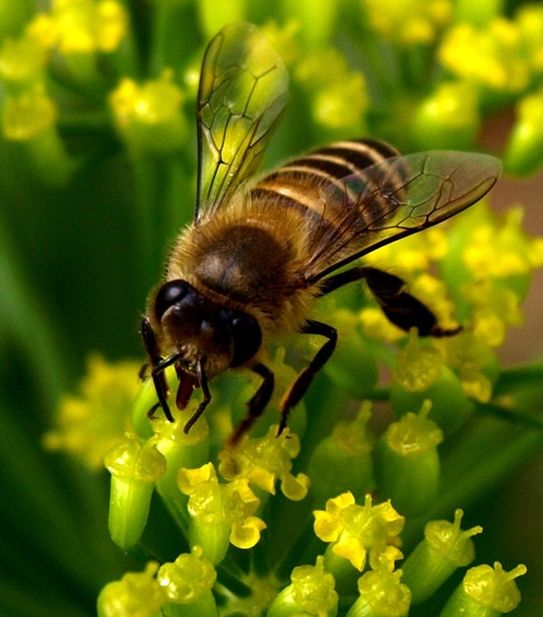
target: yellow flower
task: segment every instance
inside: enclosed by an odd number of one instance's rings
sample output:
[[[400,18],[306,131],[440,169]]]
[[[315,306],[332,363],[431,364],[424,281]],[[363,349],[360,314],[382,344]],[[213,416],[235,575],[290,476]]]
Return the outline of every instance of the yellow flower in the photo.
[[[366,495],[364,506],[357,505],[351,492],[347,492],[326,501],[325,511],[319,510],[314,511],[314,531],[322,541],[332,543],[332,551],[337,555],[349,560],[356,569],[362,572],[369,558],[370,566],[374,569],[386,568],[402,557],[402,552],[390,543],[397,541],[404,524],[404,518],[397,513],[389,502],[373,506],[371,495]]]
[[[115,617],[131,615],[141,617],[153,617],[159,613],[161,608],[167,601],[167,596],[155,577],[158,567],[157,562],[149,562],[143,572],[129,572],[124,575],[121,580],[109,583],[103,588],[98,599],[98,609],[101,617]]]
[[[238,446],[224,450],[219,454],[219,471],[228,480],[243,478],[248,482],[254,484],[271,494],[275,494],[275,480],[280,480],[282,493],[291,500],[298,501],[306,496],[309,485],[309,479],[306,475],[301,473],[295,476],[291,473],[292,465],[292,459],[296,457],[300,449],[300,442],[298,437],[287,429],[277,438],[277,428],[274,424],[263,438],[252,438],[246,437]]]
[[[114,364],[107,363],[101,356],[91,356],[88,361],[87,373],[80,384],[78,396],[67,395],[61,401],[56,420],[56,427],[44,435],[44,444],[48,449],[65,451],[79,459],[92,469],[101,468],[105,454],[119,441],[130,425],[130,411],[139,386],[137,374],[140,364],[132,361],[118,362]]]
[[[437,34],[450,20],[452,13],[452,3],[448,0],[394,0],[384,3],[377,0],[362,0],[362,4],[372,27],[385,38],[389,39],[402,44],[429,43],[435,40]]]
[[[122,4],[115,0],[55,0],[53,4],[52,15],[55,20],[58,31],[58,45],[61,52],[66,54],[104,52],[111,52],[116,50],[125,36],[128,28],[128,15]]]
[[[489,89],[507,92],[519,92],[526,88],[530,81],[530,68],[526,61],[522,52],[522,35],[518,26],[512,21],[502,17],[496,17],[483,29],[478,29],[467,23],[457,24],[449,30],[442,43],[439,53],[439,57],[443,65],[459,78],[475,82]]]
[[[166,68],[158,78],[148,81],[141,85],[129,78],[122,79],[118,86],[109,96],[109,102],[113,111],[115,123],[122,136],[131,144],[138,145],[161,151],[176,148],[184,143],[187,128],[181,107],[184,98],[180,88],[173,82],[173,72]]]
[[[189,496],[188,508],[189,514],[200,522],[210,526],[226,524],[230,527],[229,540],[235,547],[246,549],[251,548],[259,541],[261,531],[266,528],[265,522],[253,515],[260,505],[260,501],[252,491],[247,480],[243,478],[238,479],[226,484],[219,484],[213,463],[208,463],[199,468],[193,469],[180,468],[178,479],[180,491]]]

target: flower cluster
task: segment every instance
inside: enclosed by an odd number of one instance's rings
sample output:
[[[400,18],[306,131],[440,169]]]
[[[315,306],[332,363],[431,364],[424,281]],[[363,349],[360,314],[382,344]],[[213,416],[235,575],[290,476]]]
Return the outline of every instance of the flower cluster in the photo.
[[[261,353],[275,377],[275,391],[263,416],[234,446],[229,442],[262,378],[247,371],[229,371],[210,382],[212,401],[187,434],[183,429],[202,401],[197,389],[185,410],[176,409],[178,378],[174,365],[165,371],[174,423],[163,418],[150,370],[137,372],[142,362],[121,359],[142,354],[135,341],[137,304],[157,278],[166,245],[191,214],[198,167],[192,136],[201,57],[206,43],[226,22],[254,21],[273,42],[288,68],[290,105],[265,163],[273,164],[327,141],[363,136],[390,141],[403,152],[437,149],[481,150],[490,142],[508,174],[525,175],[543,168],[543,10],[539,3],[518,3],[506,11],[498,0],[318,1],[262,5],[241,0],[159,0],[149,3],[114,0],[0,0],[0,154],[7,215],[0,220],[0,260],[6,301],[1,303],[3,348],[15,370],[0,415],[4,432],[20,445],[6,454],[6,466],[22,479],[6,483],[6,504],[17,503],[23,486],[29,495],[26,507],[4,509],[6,544],[18,586],[0,600],[0,613],[78,613],[74,605],[98,594],[99,617],[393,617],[502,615],[518,607],[521,597],[515,580],[528,570],[521,564],[508,571],[495,558],[514,559],[481,530],[509,525],[507,541],[514,545],[509,514],[500,510],[493,520],[480,502],[541,448],[542,363],[504,369],[499,352],[514,327],[520,326],[533,271],[543,265],[543,239],[523,231],[523,208],[516,204],[498,216],[485,201],[445,226],[434,227],[366,255],[364,264],[397,274],[410,292],[434,313],[444,336],[426,337],[393,326],[363,284],[352,284],[316,302],[315,317],[338,330],[338,346],[278,435],[280,399],[323,343],[317,335],[281,340]],[[70,464],[61,488],[48,495],[54,473],[34,455],[13,419],[33,413],[41,420],[56,404],[57,412],[41,442],[48,453],[63,451],[86,467],[80,475]],[[34,565],[19,556],[19,547],[33,544],[50,557],[53,589],[71,589],[65,606],[20,593],[34,578]],[[536,592],[529,576],[524,579],[528,608],[538,601],[537,568],[542,557],[526,556],[536,567]],[[488,139],[488,119],[506,114],[501,143]],[[88,356],[87,372],[74,395],[67,386]],[[99,472],[109,473],[109,519],[99,507],[107,502]],[[222,148],[227,158],[246,136],[240,131]],[[34,257],[37,275],[31,284],[19,274]],[[37,518],[44,519],[47,532],[32,533]],[[36,593],[44,586],[41,570],[36,575]],[[94,349],[121,360],[106,362]]]

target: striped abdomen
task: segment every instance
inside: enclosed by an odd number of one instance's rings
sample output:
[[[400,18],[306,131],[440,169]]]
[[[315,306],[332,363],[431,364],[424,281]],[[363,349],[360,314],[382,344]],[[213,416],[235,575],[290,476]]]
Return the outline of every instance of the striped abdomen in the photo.
[[[308,273],[327,267],[366,242],[371,237],[373,225],[382,226],[392,212],[385,195],[397,192],[402,183],[402,177],[398,170],[386,170],[386,159],[399,155],[398,151],[386,143],[372,140],[358,141],[341,141],[309,153],[288,163],[264,178],[251,191],[252,203],[266,202],[276,208],[284,207],[298,212],[304,221],[303,230],[307,235],[308,246],[311,257],[308,266]],[[378,173],[366,171],[374,164],[382,164]]]

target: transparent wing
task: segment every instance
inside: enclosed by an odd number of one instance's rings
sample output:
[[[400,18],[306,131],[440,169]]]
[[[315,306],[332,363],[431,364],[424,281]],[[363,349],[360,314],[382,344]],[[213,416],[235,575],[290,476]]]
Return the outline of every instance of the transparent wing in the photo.
[[[306,272],[306,281],[313,283],[340,267],[386,244],[430,227],[460,212],[482,198],[493,186],[501,174],[501,162],[496,158],[485,154],[450,151],[432,151],[393,157],[366,168],[359,173],[341,179],[334,187],[323,190],[322,203],[323,223],[319,226],[313,225],[314,232],[310,238],[311,256]]]
[[[224,205],[242,182],[254,173],[263,155],[277,121],[286,104],[288,84],[288,75],[282,60],[267,38],[253,25],[246,23],[237,23],[226,27],[213,38],[205,53],[201,71],[197,110],[199,167],[196,211],[195,218],[199,219]]]

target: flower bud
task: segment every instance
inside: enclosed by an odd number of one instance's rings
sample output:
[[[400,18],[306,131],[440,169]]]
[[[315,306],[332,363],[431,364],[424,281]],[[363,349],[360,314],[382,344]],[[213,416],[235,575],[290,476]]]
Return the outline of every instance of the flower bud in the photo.
[[[391,424],[378,442],[375,452],[375,477],[379,494],[384,498],[391,499],[395,507],[402,513],[412,516],[420,513],[430,506],[436,495],[439,487],[440,463],[437,446],[443,439],[443,434],[435,422],[426,419],[432,404],[427,400],[418,415],[409,412],[398,421]]]
[[[349,422],[341,422],[336,425],[332,434],[321,441],[314,450],[308,464],[308,473],[311,480],[311,492],[316,502],[322,502],[335,494],[350,490],[356,495],[361,495],[367,492],[373,483],[372,476],[373,472],[371,452],[373,448],[374,438],[367,429],[366,425],[371,415],[371,403],[365,402],[356,418]]]
[[[360,320],[357,315],[346,309],[338,309],[334,312],[338,333],[338,345],[330,361],[325,364],[324,371],[338,387],[360,400],[375,386],[378,378],[378,372],[376,360],[370,344],[361,333]]]
[[[475,556],[474,546],[471,537],[482,532],[482,528],[477,526],[465,531],[460,528],[463,512],[459,508],[455,513],[454,523],[443,520],[429,522],[425,528],[425,538],[410,554],[402,566],[404,582],[409,586],[412,594],[412,604],[417,604],[427,599],[447,580],[458,567],[465,566],[472,562]]]
[[[151,562],[146,567],[144,572],[130,572],[124,575],[121,580],[108,583],[100,592],[97,603],[98,617],[133,617],[137,615],[141,617],[158,617],[162,616],[161,609],[167,600],[167,596],[155,577],[158,567],[157,563]]]
[[[442,83],[430,96],[423,101],[415,113],[412,124],[412,138],[416,147],[423,149],[444,148],[467,149],[471,147],[474,142],[480,123],[477,90],[472,84],[459,82]]]
[[[533,94],[531,94],[522,99],[518,105],[517,110],[518,117],[512,131],[505,151],[504,160],[505,168],[511,172],[524,175],[532,173],[543,164],[543,90]]]
[[[409,613],[411,593],[407,585],[399,582],[403,571],[399,570],[394,572],[383,570],[381,571],[369,571],[358,579],[358,588],[360,596],[354,603],[349,610],[346,617],[403,617]]]
[[[324,569],[323,556],[318,556],[315,566],[308,565],[295,567],[291,575],[291,583],[277,595],[268,610],[267,617],[293,617],[301,615],[324,617],[334,617],[337,613],[338,595],[335,589],[334,577]]]
[[[109,514],[109,531],[114,542],[125,551],[132,548],[139,542],[147,521],[151,499],[155,483],[166,473],[166,461],[164,457],[156,448],[154,444],[149,441],[143,444],[133,435],[127,434],[125,441],[112,448],[105,458],[105,466],[112,475]]]
[[[166,617],[216,617],[218,613],[214,597],[211,591],[216,579],[216,572],[211,562],[202,555],[202,549],[196,545],[189,554],[182,554],[172,563],[166,563],[161,566],[157,574],[157,579],[160,585],[166,592],[169,602],[162,610]]]
[[[464,422],[473,410],[473,402],[469,400],[463,390],[462,384],[459,378],[449,367],[442,365],[437,378],[425,389],[412,391],[406,390],[395,381],[391,385],[390,401],[393,409],[400,416],[413,409],[420,409],[425,399],[432,401],[432,418],[443,432],[446,437],[457,430]]]
[[[505,572],[500,562],[495,562],[494,567],[483,565],[471,568],[466,574],[461,584],[452,595],[441,613],[439,617],[455,617],[459,615],[466,617],[497,617],[502,614],[507,613],[515,609],[522,599],[514,579],[525,574],[527,570],[525,566],[521,564],[509,572]]]

